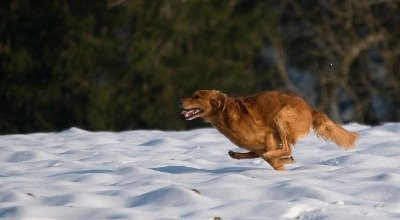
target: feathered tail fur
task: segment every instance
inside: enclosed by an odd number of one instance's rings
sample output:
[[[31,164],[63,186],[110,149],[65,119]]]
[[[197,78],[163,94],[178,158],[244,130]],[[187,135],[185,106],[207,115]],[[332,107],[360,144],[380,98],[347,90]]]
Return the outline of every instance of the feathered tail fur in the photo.
[[[346,149],[352,149],[355,145],[358,138],[358,134],[354,132],[349,132],[339,125],[335,123],[325,114],[321,112],[315,111],[313,113],[313,120],[312,124],[317,136],[332,141],[340,147]]]

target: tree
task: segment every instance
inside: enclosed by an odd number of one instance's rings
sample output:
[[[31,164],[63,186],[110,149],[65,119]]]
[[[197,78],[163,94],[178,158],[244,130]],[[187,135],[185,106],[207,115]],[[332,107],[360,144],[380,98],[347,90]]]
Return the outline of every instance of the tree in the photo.
[[[303,71],[312,73],[314,78],[318,80],[317,87],[317,98],[316,107],[322,111],[328,112],[333,119],[338,122],[349,121],[357,121],[361,123],[376,123],[382,120],[395,120],[400,117],[394,110],[399,102],[399,79],[400,73],[395,67],[399,62],[399,47],[395,46],[399,40],[400,32],[398,23],[400,6],[398,1],[365,1],[361,0],[347,1],[335,1],[317,0],[315,1],[283,1],[279,11],[279,22],[267,37],[272,51],[278,75],[283,80],[283,87],[298,92],[307,98],[311,95],[301,91],[289,72],[288,68],[293,67]],[[372,108],[376,108],[376,100],[386,100],[388,113],[391,117],[378,119]],[[381,111],[386,109],[381,107]]]
[[[30,1],[10,0],[0,2],[0,133],[43,131],[58,130],[76,126],[91,130],[160,129],[182,129],[203,126],[202,121],[184,122],[179,115],[178,100],[198,89],[205,88],[219,89],[231,95],[243,95],[269,89],[283,89],[295,91],[308,100],[318,109],[326,112],[338,122],[378,123],[400,119],[399,81],[400,3],[394,0],[381,1],[369,0],[337,1],[318,0],[304,1],[272,1],[236,0],[212,1],[194,0],[188,1],[136,0],[82,1],[70,0],[48,1]]]

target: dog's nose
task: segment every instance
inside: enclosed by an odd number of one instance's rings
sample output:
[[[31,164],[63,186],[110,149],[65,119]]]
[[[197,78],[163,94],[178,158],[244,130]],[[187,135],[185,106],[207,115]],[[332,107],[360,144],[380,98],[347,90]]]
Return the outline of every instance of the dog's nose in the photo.
[[[180,99],[179,102],[179,106],[182,107],[182,105],[183,99]]]

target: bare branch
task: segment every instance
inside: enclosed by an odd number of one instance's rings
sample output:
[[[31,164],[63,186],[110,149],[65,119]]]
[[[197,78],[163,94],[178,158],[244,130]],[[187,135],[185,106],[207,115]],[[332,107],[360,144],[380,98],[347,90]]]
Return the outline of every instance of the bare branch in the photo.
[[[124,2],[126,0],[118,0],[112,1],[114,0],[108,0],[107,3],[107,8],[110,9],[118,6]]]
[[[351,65],[358,56],[359,56],[360,52],[366,49],[372,45],[377,43],[383,40],[385,36],[383,31],[377,33],[371,34],[352,45],[350,47],[346,52],[346,53],[341,60],[341,63],[339,69],[339,77],[346,77],[350,69]]]

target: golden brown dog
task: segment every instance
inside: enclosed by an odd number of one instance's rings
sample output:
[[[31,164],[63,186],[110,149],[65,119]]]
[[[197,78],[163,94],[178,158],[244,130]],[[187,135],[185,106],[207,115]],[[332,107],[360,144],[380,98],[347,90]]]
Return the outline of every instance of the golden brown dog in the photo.
[[[230,97],[216,90],[198,90],[189,98],[180,99],[180,106],[184,109],[181,113],[187,121],[200,117],[209,122],[221,133],[236,145],[249,151],[246,153],[241,153],[229,151],[229,155],[233,158],[238,159],[256,158],[261,157],[272,166],[275,170],[284,170],[284,164],[293,163],[292,150],[292,146],[301,138],[308,134],[312,127],[318,136],[334,142],[340,147],[346,149],[350,149],[354,147],[358,134],[347,131],[339,125],[330,120],[326,114],[314,110],[300,97],[293,93],[278,91],[268,91],[253,95],[237,98]]]

